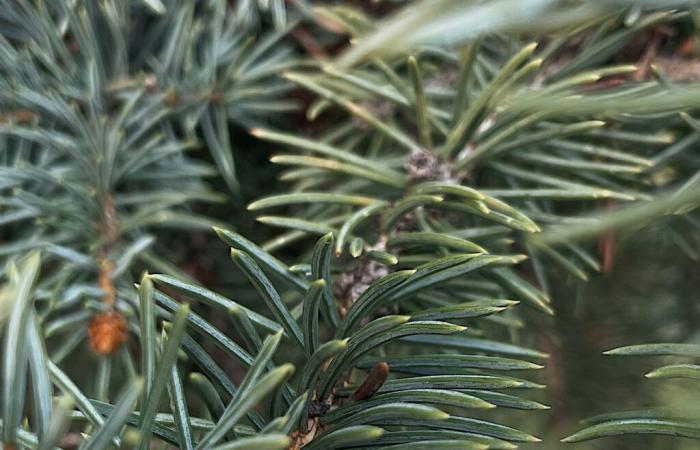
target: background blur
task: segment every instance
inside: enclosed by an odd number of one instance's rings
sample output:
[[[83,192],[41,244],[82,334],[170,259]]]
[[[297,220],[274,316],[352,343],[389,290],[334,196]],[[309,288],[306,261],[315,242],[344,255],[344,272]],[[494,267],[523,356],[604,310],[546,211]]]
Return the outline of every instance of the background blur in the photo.
[[[605,350],[627,345],[658,342],[700,342],[700,284],[699,255],[681,248],[665,219],[637,229],[611,233],[588,243],[593,248],[599,247],[606,270],[592,275],[587,283],[576,280],[563,270],[550,280],[555,318],[523,308],[523,327],[512,336],[516,342],[550,354],[545,369],[530,376],[548,387],[536,393],[536,399],[552,407],[540,412],[508,410],[489,412],[489,416],[543,438],[545,445],[522,445],[522,449],[623,450],[699,450],[698,441],[651,436],[611,438],[577,444],[561,444],[560,439],[581,429],[583,419],[609,412],[659,407],[689,410],[700,418],[700,405],[696,382],[648,380],[643,375],[653,368],[663,365],[663,357],[616,357],[602,355]],[[257,243],[264,243],[278,235],[275,229],[261,225],[244,206],[252,200],[283,191],[278,179],[280,168],[268,162],[270,156],[279,150],[276,146],[253,138],[244,124],[231,123],[229,129],[240,192],[222,204],[195,204],[192,211],[229,226]],[[247,305],[260,304],[258,295],[231,262],[226,245],[211,231],[160,230],[157,246],[173,265],[201,284]],[[645,29],[602,64],[637,64],[649,57],[650,46],[669,74],[691,80],[700,79],[700,59],[693,38],[695,32],[690,21],[679,21]],[[335,57],[348,45],[348,38],[325,24],[303,23],[282,39],[297,57]],[[332,114],[311,123],[304,112],[314,99],[309,93],[295,88],[288,94],[299,106],[296,111],[281,113],[268,120],[275,128],[314,137],[333,120]],[[380,19],[407,3],[400,1],[348,0],[317,3],[356,7],[364,13]],[[74,352],[67,363],[75,380],[94,378],[94,373],[81,369],[95,366],[95,355],[86,352]],[[226,334],[236,335],[231,323],[216,312],[200,305],[192,306]],[[275,255],[294,261],[311,247],[314,236],[285,247]],[[211,345],[206,348],[238,382],[244,376],[241,367],[227,363],[218,349]],[[216,165],[214,157],[203,147],[189,154],[193,159]],[[209,180],[213,192],[229,192],[226,181],[217,176]],[[0,244],[12,242],[14,229],[0,227]],[[262,16],[260,29],[275,29],[270,18]],[[143,266],[132,270],[135,279]]]

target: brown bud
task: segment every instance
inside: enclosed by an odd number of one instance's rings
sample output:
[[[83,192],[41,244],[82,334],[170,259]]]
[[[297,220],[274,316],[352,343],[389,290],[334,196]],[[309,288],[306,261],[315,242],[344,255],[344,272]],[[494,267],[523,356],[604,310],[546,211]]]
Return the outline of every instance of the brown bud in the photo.
[[[372,397],[382,386],[386,380],[390,369],[388,363],[384,362],[378,362],[371,370],[363,382],[352,394],[351,399],[357,401],[364,400]]]
[[[128,336],[126,320],[120,313],[116,312],[99,313],[93,318],[88,326],[88,339],[90,346],[97,354],[104,355],[111,354],[118,349],[121,344],[127,340]]]

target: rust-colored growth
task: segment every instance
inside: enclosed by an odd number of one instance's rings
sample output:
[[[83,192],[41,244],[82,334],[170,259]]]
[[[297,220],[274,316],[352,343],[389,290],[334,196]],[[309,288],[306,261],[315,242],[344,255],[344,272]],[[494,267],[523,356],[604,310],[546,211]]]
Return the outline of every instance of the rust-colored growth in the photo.
[[[4,450],[16,450],[17,447],[12,443],[8,443],[4,444]]]
[[[357,401],[364,400],[372,397],[383,385],[389,373],[390,368],[387,362],[378,362],[371,370],[361,385],[355,390],[351,396],[352,400]]]
[[[127,340],[128,336],[126,320],[120,313],[112,311],[110,312],[97,314],[91,321],[88,327],[88,337],[91,348],[97,353],[101,355],[105,355],[113,353],[121,344]]]
[[[110,307],[112,307],[116,298],[116,290],[112,282],[112,275],[114,271],[114,265],[112,261],[108,259],[103,259],[100,265],[100,271],[98,284],[103,293],[103,302]]]
[[[90,346],[97,354],[104,355],[112,354],[121,344],[127,340],[128,336],[126,320],[120,313],[113,311],[110,312],[97,314],[91,321],[88,327],[88,338]]]

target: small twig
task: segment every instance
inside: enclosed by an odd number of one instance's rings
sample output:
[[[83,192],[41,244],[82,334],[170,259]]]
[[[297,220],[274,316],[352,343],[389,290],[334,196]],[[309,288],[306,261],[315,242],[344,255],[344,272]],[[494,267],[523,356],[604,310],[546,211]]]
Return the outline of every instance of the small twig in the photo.
[[[116,289],[112,281],[112,276],[114,269],[114,264],[109,258],[103,258],[100,264],[100,272],[98,282],[99,287],[103,292],[103,303],[112,310],[116,296]]]
[[[104,200],[102,211],[102,222],[100,231],[106,242],[97,254],[97,258],[100,263],[99,270],[98,285],[103,293],[102,300],[107,309],[104,313],[96,314],[88,325],[88,340],[91,348],[99,355],[106,355],[111,354],[119,348],[128,338],[128,332],[126,320],[122,314],[114,308],[117,292],[113,279],[115,265],[108,255],[108,251],[117,243],[119,230],[117,213],[111,195],[107,194]]]

